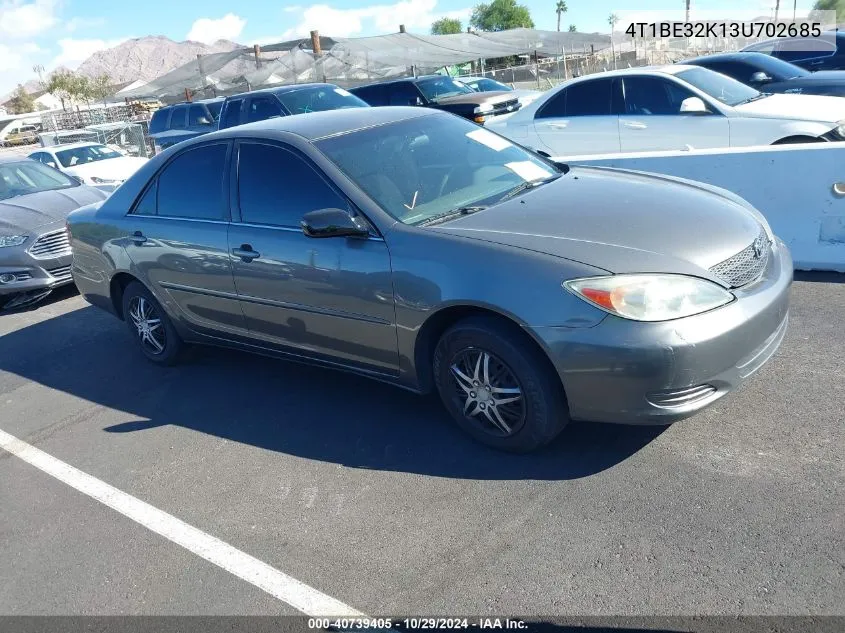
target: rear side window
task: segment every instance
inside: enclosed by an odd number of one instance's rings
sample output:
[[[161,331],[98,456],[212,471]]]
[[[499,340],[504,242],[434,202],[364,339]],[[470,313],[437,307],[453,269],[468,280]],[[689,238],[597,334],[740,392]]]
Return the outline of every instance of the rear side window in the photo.
[[[159,216],[213,220],[222,220],[225,215],[226,202],[223,189],[227,144],[219,143],[189,149],[181,153],[169,163],[158,177],[157,212]]]
[[[132,210],[132,214],[139,215],[157,215],[157,178],[150,185]]]
[[[276,117],[284,116],[281,106],[277,100],[273,97],[254,97],[250,99],[248,107],[247,122],[253,122],[265,120]]]
[[[172,108],[165,108],[155,111],[151,119],[149,126],[149,132],[152,134],[161,132],[165,130],[167,125],[167,121],[170,115]]]
[[[226,102],[225,108],[222,114],[219,126],[222,129],[240,125],[240,112],[243,101],[242,99],[235,99]]]
[[[305,213],[319,209],[332,208],[349,209],[348,205],[307,162],[297,154],[277,146],[254,143],[245,143],[240,146],[238,169],[238,192],[241,221],[247,223],[297,227]]]
[[[566,89],[566,116],[610,115],[612,111],[612,79],[607,79],[580,82]]]
[[[173,108],[169,125],[169,129],[181,129],[186,127],[186,121],[187,107],[181,106]]]

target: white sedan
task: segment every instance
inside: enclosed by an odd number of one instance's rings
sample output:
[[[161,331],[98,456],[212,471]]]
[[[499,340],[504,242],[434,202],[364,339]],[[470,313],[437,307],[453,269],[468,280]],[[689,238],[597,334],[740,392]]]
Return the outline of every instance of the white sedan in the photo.
[[[591,75],[566,82],[517,112],[487,122],[486,127],[538,152],[553,156],[726,147],[845,140],[845,99],[838,97],[795,94],[765,94],[704,67],[677,65],[628,69]]]
[[[524,107],[540,97],[543,93],[537,90],[519,89],[515,89],[508,85],[487,77],[464,76],[453,78],[457,81],[467,86],[476,92],[509,91],[519,100],[521,107]]]
[[[37,160],[64,173],[75,177],[83,183],[89,185],[120,185],[148,161],[144,158],[127,156],[109,146],[90,142],[83,142],[45,147],[29,155],[30,159]]]

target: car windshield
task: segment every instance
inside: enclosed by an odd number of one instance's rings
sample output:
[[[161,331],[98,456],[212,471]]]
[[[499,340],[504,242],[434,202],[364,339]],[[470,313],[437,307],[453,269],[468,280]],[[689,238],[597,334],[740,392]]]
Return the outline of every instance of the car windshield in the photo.
[[[475,210],[499,202],[508,195],[514,195],[531,184],[537,184],[555,177],[562,173],[554,164],[517,146],[500,136],[459,117],[441,114],[417,117],[324,139],[316,142],[316,146],[369,196],[394,218],[406,224],[423,224],[437,217],[471,207]]]
[[[92,145],[61,150],[55,152],[56,158],[63,167],[72,167],[103,160],[121,157],[122,155],[114,149],[101,145]]]
[[[292,114],[297,114],[330,110],[364,107],[369,107],[367,103],[344,89],[332,86],[321,86],[319,87],[304,88],[279,94],[278,97],[287,110]]]
[[[734,106],[763,97],[762,93],[733,79],[719,73],[703,68],[693,68],[676,73],[676,77],[699,89],[725,105]]]
[[[31,160],[10,162],[0,162],[0,200],[51,190],[63,189],[78,186],[78,183],[72,180],[63,174],[53,169]]]
[[[212,116],[214,122],[215,121],[219,120],[220,113],[222,109],[223,101],[210,102],[206,104],[207,107]]]
[[[758,71],[764,72],[776,81],[782,81],[811,75],[810,72],[798,66],[775,57],[761,54],[748,54],[750,64]]]
[[[419,89],[429,101],[436,101],[442,98],[464,94],[473,94],[474,90],[460,82],[448,77],[435,77],[415,82]]]
[[[479,92],[498,91],[509,91],[514,90],[510,87],[497,81],[487,78],[481,78],[481,79],[465,81],[464,83],[474,90]]]

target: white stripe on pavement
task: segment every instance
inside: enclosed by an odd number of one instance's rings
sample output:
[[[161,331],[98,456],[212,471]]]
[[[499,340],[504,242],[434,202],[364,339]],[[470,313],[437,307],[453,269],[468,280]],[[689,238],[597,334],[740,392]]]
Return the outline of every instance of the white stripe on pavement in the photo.
[[[347,605],[289,576],[269,565],[202,531],[187,524],[181,520],[71,466],[5,432],[0,429],[0,447],[42,471],[88,496],[108,506],[132,520],[264,591],[301,612],[311,616],[360,616],[364,615]]]

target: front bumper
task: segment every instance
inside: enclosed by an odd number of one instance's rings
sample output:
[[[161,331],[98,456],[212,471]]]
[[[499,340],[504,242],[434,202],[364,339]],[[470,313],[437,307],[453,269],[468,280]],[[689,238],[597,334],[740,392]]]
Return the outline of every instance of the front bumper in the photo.
[[[15,254],[21,253],[22,257],[12,257],[0,258],[0,278],[4,275],[15,275],[16,280],[5,283],[0,283],[0,296],[5,297],[22,293],[41,290],[47,290],[73,282],[71,271],[72,255],[65,255],[60,257],[48,259],[35,259],[17,250]]]
[[[783,339],[787,328],[789,291],[793,275],[792,260],[787,247],[779,241],[760,280],[734,291],[737,299],[727,306],[689,318],[657,323],[636,322],[609,315],[596,327],[584,329],[549,327],[531,328],[535,336],[545,347],[562,380],[573,419],[630,424],[668,424],[692,415],[733,390],[762,366],[776,351]]]

